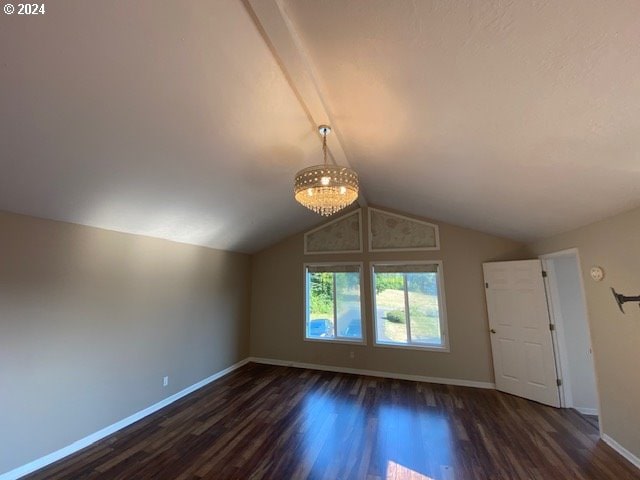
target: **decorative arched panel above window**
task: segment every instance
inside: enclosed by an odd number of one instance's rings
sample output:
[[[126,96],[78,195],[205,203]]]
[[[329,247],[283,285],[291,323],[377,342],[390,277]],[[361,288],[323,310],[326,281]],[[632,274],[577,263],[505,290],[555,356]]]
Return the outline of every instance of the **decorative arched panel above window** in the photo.
[[[368,208],[369,242],[369,251],[374,252],[403,251],[430,250],[439,250],[439,233],[437,225],[401,215],[373,208]]]
[[[354,253],[360,253],[363,251],[362,230],[362,219],[361,210],[359,210],[349,213],[304,234],[304,254]]]

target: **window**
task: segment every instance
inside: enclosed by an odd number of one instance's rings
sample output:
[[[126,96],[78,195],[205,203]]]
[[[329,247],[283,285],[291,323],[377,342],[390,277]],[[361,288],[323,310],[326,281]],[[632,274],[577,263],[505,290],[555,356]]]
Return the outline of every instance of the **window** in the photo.
[[[350,342],[364,343],[361,301],[362,297],[362,268],[360,264],[317,264],[305,266],[305,338],[309,340]]]
[[[386,346],[404,346],[442,350],[448,350],[441,262],[417,263],[378,263],[372,265],[372,274],[374,298],[375,338],[376,344]]]

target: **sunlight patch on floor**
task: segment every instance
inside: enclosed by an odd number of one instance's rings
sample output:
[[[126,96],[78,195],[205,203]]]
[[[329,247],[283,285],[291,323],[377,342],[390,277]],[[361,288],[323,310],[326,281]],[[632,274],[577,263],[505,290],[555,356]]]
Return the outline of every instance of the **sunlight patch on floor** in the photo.
[[[393,461],[389,460],[387,464],[387,470],[385,480],[434,480],[433,478],[422,474],[397,463]]]

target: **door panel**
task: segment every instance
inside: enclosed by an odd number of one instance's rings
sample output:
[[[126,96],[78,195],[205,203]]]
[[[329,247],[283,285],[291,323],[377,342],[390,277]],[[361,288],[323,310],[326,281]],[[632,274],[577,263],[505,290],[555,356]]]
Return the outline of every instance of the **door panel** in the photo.
[[[493,357],[497,389],[509,393],[554,406],[559,407],[559,398],[551,333],[549,329],[549,318],[540,260],[521,261],[487,263],[483,264],[485,281]]]
[[[512,359],[517,357],[517,348],[515,340],[503,338],[500,338],[496,340],[499,342],[500,354],[500,359],[502,367],[502,377],[508,377],[511,379],[518,380],[518,374],[516,366],[516,362],[509,362],[508,359]]]
[[[543,352],[540,344],[525,343],[526,364],[527,373],[526,377],[531,384],[539,386],[545,386],[544,370],[540,367],[544,365]]]

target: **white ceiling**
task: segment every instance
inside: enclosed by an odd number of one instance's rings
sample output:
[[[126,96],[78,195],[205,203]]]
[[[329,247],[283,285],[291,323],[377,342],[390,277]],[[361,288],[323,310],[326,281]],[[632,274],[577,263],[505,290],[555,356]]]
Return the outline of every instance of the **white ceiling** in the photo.
[[[238,251],[254,251],[317,222],[317,216],[293,202],[293,176],[298,169],[321,161],[320,143],[312,125],[244,5],[240,1],[160,2],[148,0],[131,2],[70,0],[46,3],[46,14],[41,17],[0,16],[0,163],[0,209],[105,228]]]
[[[352,166],[360,173],[369,202],[522,240],[532,240],[585,224],[640,204],[640,1],[555,0],[515,1],[286,0],[285,6],[313,61],[324,93]]]
[[[50,1],[43,17],[0,16],[0,209],[225,249],[252,252],[315,223],[320,219],[293,202],[292,180],[296,170],[320,161],[319,141],[312,125],[329,120],[338,134],[331,139],[336,158],[357,168],[368,202],[522,240],[532,240],[575,227],[640,204],[640,3],[633,1],[528,1],[248,0],[173,2],[142,1],[128,2]]]

